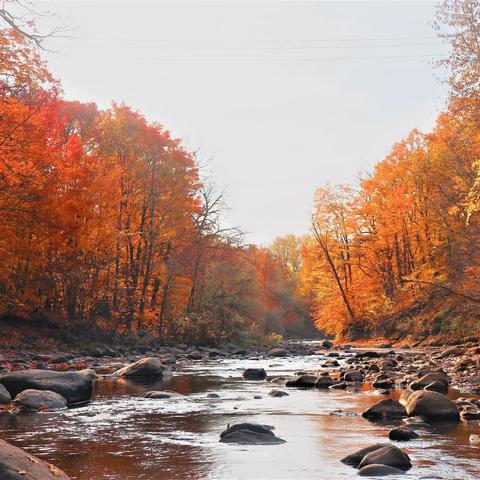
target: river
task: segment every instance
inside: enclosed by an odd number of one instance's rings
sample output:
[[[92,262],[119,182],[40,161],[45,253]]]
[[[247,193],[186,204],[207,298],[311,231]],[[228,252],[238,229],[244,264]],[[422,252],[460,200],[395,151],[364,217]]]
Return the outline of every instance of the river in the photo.
[[[94,397],[91,403],[59,413],[17,413],[1,412],[0,417],[0,437],[60,467],[75,480],[245,479],[332,479],[354,478],[356,470],[339,462],[342,457],[369,444],[388,441],[388,430],[403,422],[374,423],[361,417],[360,412],[384,397],[366,385],[358,391],[288,389],[289,396],[274,399],[267,394],[273,388],[284,388],[267,382],[245,381],[240,374],[248,367],[264,367],[270,376],[291,375],[298,371],[318,371],[320,362],[318,355],[270,359],[218,359],[180,364],[170,377],[149,385],[122,380],[104,379],[97,382]],[[419,430],[420,438],[409,442],[396,442],[412,459],[413,468],[406,474],[406,478],[474,480],[480,478],[480,447],[469,443],[469,434],[480,434],[479,421],[435,424],[430,430]],[[286,444],[265,446],[244,446],[219,443],[219,435],[226,425],[246,421],[274,425],[276,435],[286,440]],[[138,398],[143,392],[153,390],[174,390],[187,396],[179,400]],[[208,393],[218,393],[219,399],[206,398]],[[400,392],[393,390],[391,396],[397,398]],[[458,396],[453,390],[450,397]]]

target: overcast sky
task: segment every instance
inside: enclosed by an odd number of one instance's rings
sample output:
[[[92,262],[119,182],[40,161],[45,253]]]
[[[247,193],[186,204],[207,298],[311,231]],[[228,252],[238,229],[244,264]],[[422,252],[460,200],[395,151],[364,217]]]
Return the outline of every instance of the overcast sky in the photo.
[[[42,10],[51,10],[71,29],[70,38],[52,39],[47,46],[56,52],[47,56],[51,70],[62,82],[66,98],[95,102],[101,107],[108,107],[111,101],[124,102],[141,111],[148,119],[159,121],[190,148],[199,151],[204,173],[225,191],[229,207],[228,222],[245,229],[247,241],[267,244],[278,235],[307,233],[315,187],[327,183],[354,182],[359,172],[366,171],[386,154],[393,143],[402,139],[412,128],[431,129],[437,114],[445,106],[446,90],[430,62],[447,50],[435,36],[431,26],[435,9],[434,3],[425,1],[346,2],[174,1],[94,1],[64,1],[58,2],[36,2]]]

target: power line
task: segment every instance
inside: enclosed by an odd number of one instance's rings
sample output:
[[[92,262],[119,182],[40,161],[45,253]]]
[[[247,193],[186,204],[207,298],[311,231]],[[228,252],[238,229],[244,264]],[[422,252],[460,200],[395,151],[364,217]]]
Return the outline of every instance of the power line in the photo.
[[[292,58],[231,58],[177,58],[150,57],[148,58],[134,58],[134,60],[141,61],[155,61],[179,63],[186,62],[206,62],[219,63],[250,62],[254,63],[291,62],[289,61],[298,62],[334,61],[377,60],[404,59],[417,59],[442,58],[445,56],[441,54],[425,54],[423,55],[408,55],[386,56],[340,57]],[[111,58],[104,58],[104,60],[122,61],[131,62],[132,58]]]
[[[202,43],[247,43],[270,44],[306,44],[310,43],[341,42],[360,42],[393,41],[433,40],[431,39],[441,40],[438,36],[398,37],[375,37],[353,38],[340,38],[318,39],[264,39],[174,39],[169,39],[163,38],[159,39],[153,38],[148,39],[117,37],[96,37],[70,36],[69,38],[73,40],[100,41],[105,41],[140,42],[175,43],[191,43],[195,44]]]

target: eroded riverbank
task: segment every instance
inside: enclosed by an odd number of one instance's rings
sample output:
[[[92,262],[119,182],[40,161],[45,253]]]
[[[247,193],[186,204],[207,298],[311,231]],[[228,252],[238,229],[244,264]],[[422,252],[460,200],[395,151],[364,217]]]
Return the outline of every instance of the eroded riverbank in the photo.
[[[107,374],[123,362],[121,358],[83,359],[105,375],[96,382],[94,396],[89,404],[54,413],[4,412],[0,414],[1,437],[56,465],[77,480],[108,479],[112,480],[205,478],[218,479],[327,479],[352,478],[357,472],[339,461],[342,457],[362,447],[379,442],[388,442],[388,431],[395,425],[405,424],[402,419],[375,421],[366,420],[359,414],[377,401],[388,397],[370,386],[371,376],[383,373],[368,365],[378,365],[381,370],[384,358],[403,358],[399,367],[382,372],[397,382],[429,361],[434,352],[399,351],[383,357],[388,350],[381,350],[379,358],[359,359],[354,368],[365,371],[365,384],[348,383],[346,390],[285,388],[275,377],[290,377],[299,372],[314,373],[329,371],[333,377],[348,366],[359,352],[325,350],[313,355],[296,355],[274,358],[247,352],[223,358],[216,355],[199,360],[179,357],[172,373],[154,384],[113,378]],[[479,447],[469,441],[470,434],[480,434],[478,420],[454,422],[443,421],[431,423],[431,427],[418,430],[420,437],[409,442],[396,442],[412,459],[413,468],[406,474],[407,478],[477,479],[480,475]],[[275,425],[275,433],[288,442],[281,445],[235,445],[219,443],[219,434],[227,425],[245,421]],[[150,390],[173,390],[186,396],[173,399],[148,399],[140,396]],[[265,381],[245,381],[241,375],[246,368],[264,368],[270,377]],[[273,398],[268,394],[275,387],[288,392],[288,396]],[[389,398],[399,398],[400,390],[391,388]],[[455,399],[461,394],[451,388],[449,397]],[[452,358],[447,356],[439,360],[447,367]],[[214,392],[221,398],[207,398]]]

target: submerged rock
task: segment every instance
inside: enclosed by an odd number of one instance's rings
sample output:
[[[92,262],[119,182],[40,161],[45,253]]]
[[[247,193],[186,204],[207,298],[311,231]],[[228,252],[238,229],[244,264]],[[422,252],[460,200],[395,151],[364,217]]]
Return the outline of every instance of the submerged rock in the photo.
[[[16,405],[25,410],[37,410],[55,411],[62,410],[67,408],[67,402],[65,398],[58,394],[52,391],[42,390],[26,389],[16,396],[13,402]]]
[[[392,429],[389,433],[389,439],[399,441],[410,441],[408,440],[419,438],[419,436],[416,432],[409,428],[403,427],[399,427]]]
[[[215,393],[209,393],[207,396],[207,398],[212,399],[217,399],[221,398],[219,394]]]
[[[125,378],[163,378],[165,371],[165,366],[161,363],[160,359],[152,357],[148,357],[140,359],[136,362],[126,366],[114,372],[114,375]]]
[[[166,399],[182,397],[184,396],[174,391],[166,390],[168,391],[151,391],[147,392],[142,395],[143,398],[158,399]]]
[[[362,413],[363,418],[386,418],[405,417],[407,416],[407,412],[405,408],[399,401],[392,399],[386,399],[377,402]]]
[[[250,430],[256,432],[270,435],[274,436],[273,430],[276,429],[272,426],[268,425],[248,422],[241,423],[232,425],[228,425],[226,430],[223,431],[220,435],[221,438],[226,435],[234,432],[240,430]]]
[[[281,390],[275,389],[274,389],[269,392],[269,396],[278,398],[279,397],[288,396],[290,395],[286,392]]]
[[[243,373],[243,378],[247,379],[248,380],[262,380],[266,379],[267,375],[266,371],[262,368],[247,368]]]
[[[11,372],[0,377],[0,383],[4,385],[12,397],[16,397],[18,394],[27,389],[42,390],[48,390],[56,393],[64,397],[69,405],[89,401],[92,395],[93,389],[93,384],[96,378],[96,373],[89,369],[77,371],[61,372],[46,370],[31,369],[21,371]]]
[[[225,443],[247,444],[254,445],[269,445],[286,443],[286,441],[276,436],[273,432],[274,427],[255,423],[241,423],[226,427],[228,428],[220,434],[220,442]]]
[[[362,476],[374,477],[372,476],[400,475],[405,474],[405,471],[397,468],[386,465],[378,464],[373,464],[362,467],[359,471],[357,475]]]
[[[31,454],[4,441],[0,439],[0,478],[3,480],[70,480],[70,478],[62,471],[56,467],[36,457]]]

